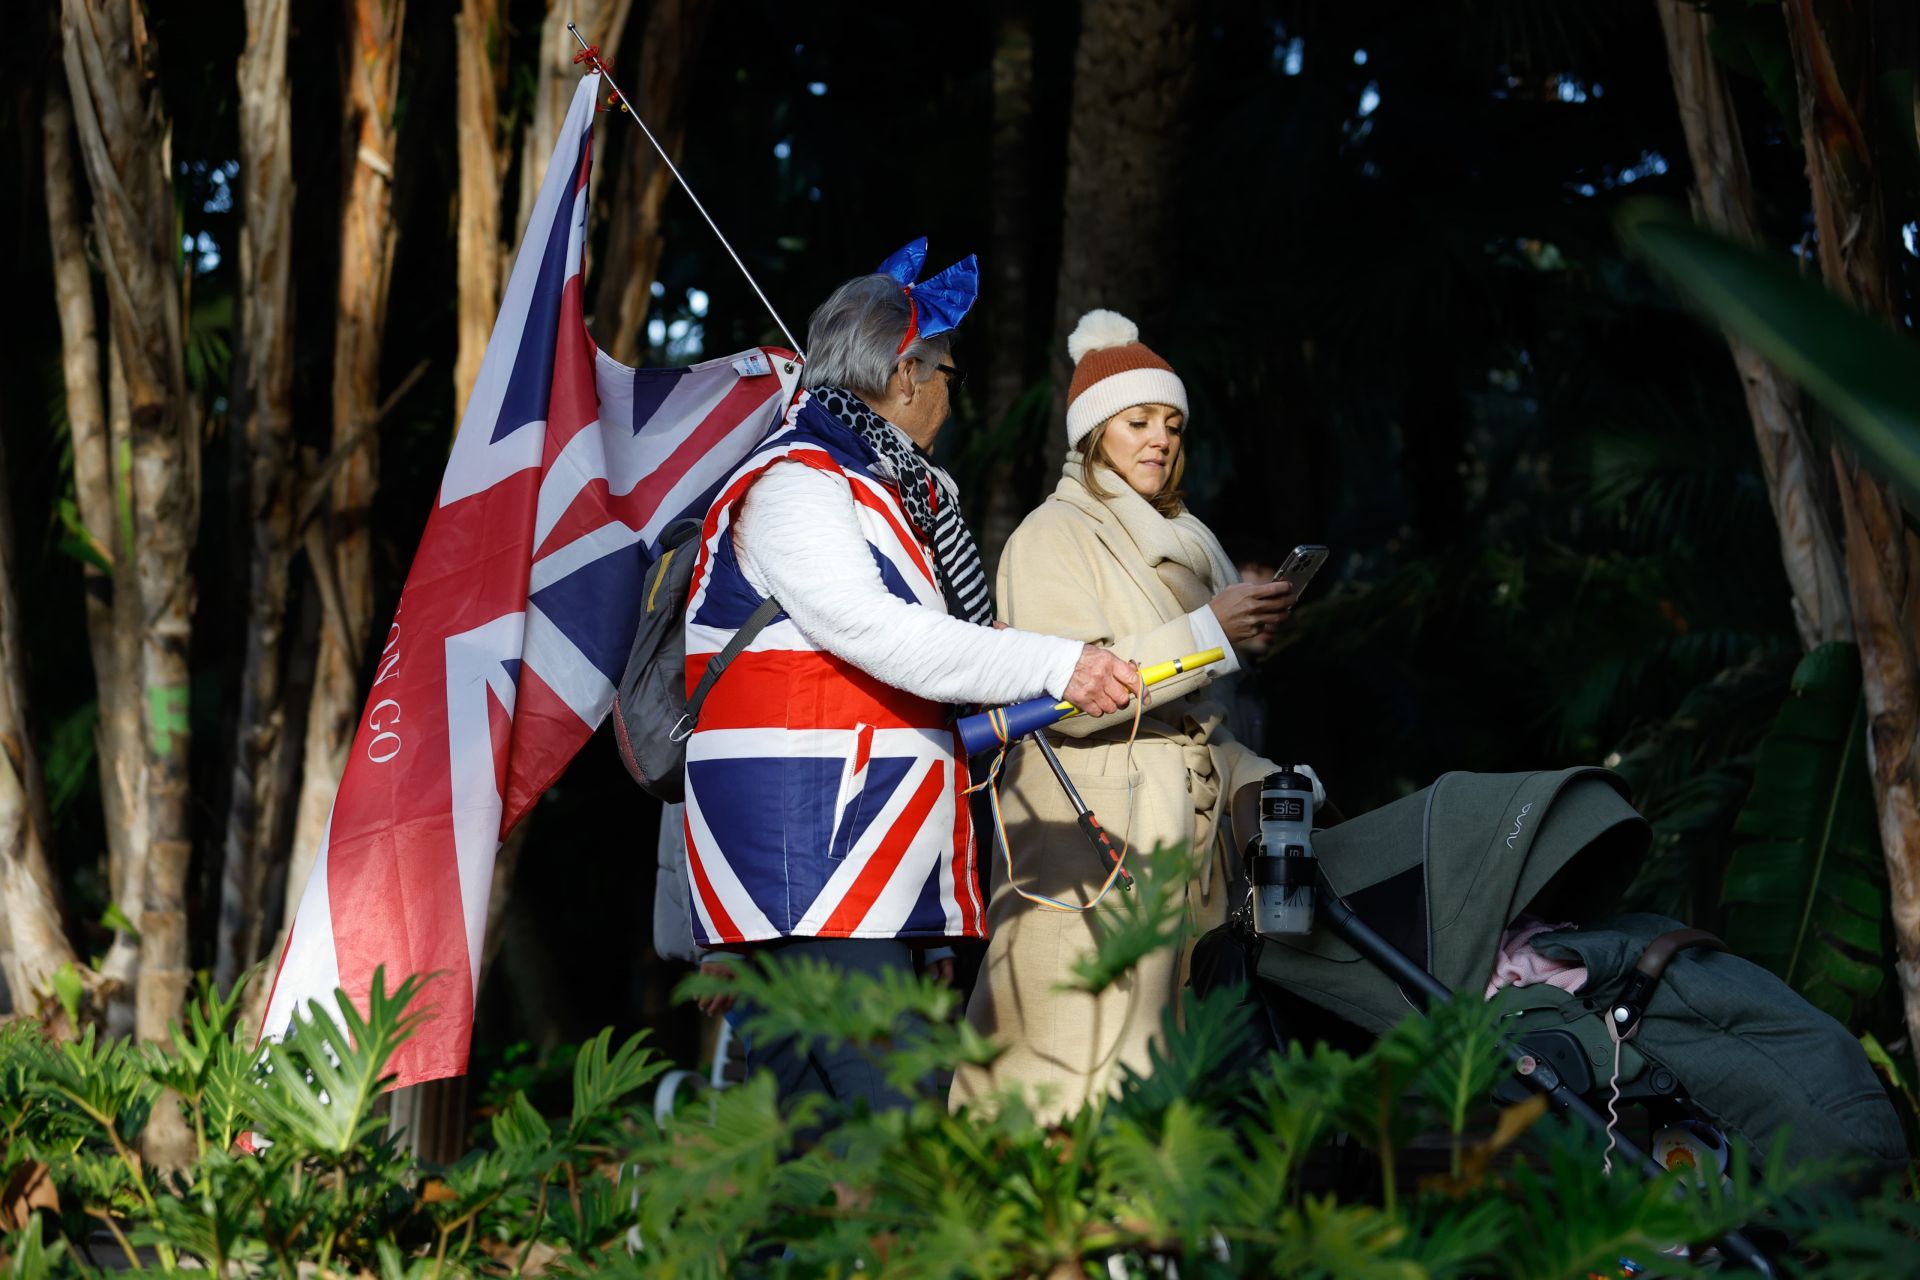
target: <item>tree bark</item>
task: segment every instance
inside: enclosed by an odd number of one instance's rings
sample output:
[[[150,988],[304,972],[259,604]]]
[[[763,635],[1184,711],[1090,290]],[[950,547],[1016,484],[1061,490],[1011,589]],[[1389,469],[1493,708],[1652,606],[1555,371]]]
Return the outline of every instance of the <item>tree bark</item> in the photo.
[[[52,976],[65,966],[90,976],[92,971],[79,964],[64,927],[65,914],[48,853],[46,813],[41,777],[26,716],[26,659],[19,618],[10,497],[7,485],[0,481],[0,910],[7,942],[0,970],[15,1010],[27,1014],[52,1007]],[[8,475],[0,455],[0,478]]]
[[[627,20],[631,0],[550,0],[542,26],[536,75],[538,87],[522,145],[517,214],[514,225],[516,241],[523,235],[554,147],[557,132],[569,107],[581,70],[572,62],[580,47],[566,27],[573,21],[586,41],[599,47],[603,61],[613,64]],[[510,269],[511,257],[502,261],[502,275]]]
[[[43,121],[43,155],[52,265],[62,344],[62,369],[79,519],[92,548],[109,567],[82,567],[85,616],[98,705],[95,741],[106,833],[110,895],[128,922],[139,918],[139,879],[130,873],[144,866],[147,828],[140,718],[138,585],[133,575],[130,492],[113,464],[130,445],[123,380],[106,372],[97,325],[91,273],[82,234],[84,220],[74,182],[73,116],[64,76],[49,77]],[[138,970],[138,941],[133,933],[117,929],[101,972],[106,979],[110,1029],[124,1035],[132,1031],[132,986]],[[116,411],[110,421],[101,385],[112,381]]]
[[[1194,0],[1086,0],[1082,9],[1067,145],[1063,234],[1052,350],[1053,410],[1048,423],[1048,483],[1067,453],[1064,423],[1072,365],[1065,348],[1066,337],[1085,311],[1098,306],[1116,309],[1138,323],[1149,341],[1172,287],[1159,261],[1171,234],[1192,85],[1197,5]]]
[[[114,795],[124,796],[129,823],[127,860],[116,871],[114,895],[129,923],[140,921],[149,865],[148,777],[144,729],[141,655],[145,623],[134,551],[136,536],[133,509],[132,414],[119,344],[110,329],[107,338],[108,422],[115,545],[121,549],[115,576],[120,585],[111,598],[115,643],[124,653],[122,682],[127,705],[115,712],[125,736],[123,757],[112,782],[103,777],[104,814],[112,821]],[[107,1031],[116,1036],[133,1036],[136,1029],[135,997],[140,963],[140,939],[136,932],[118,931],[101,970],[108,982]]]
[[[363,439],[363,429],[377,420],[381,347],[394,245],[390,203],[394,153],[393,113],[400,61],[405,0],[355,0],[349,27],[349,70],[344,102],[348,175],[342,215],[331,408],[334,473],[324,527],[309,528],[309,558],[329,605],[321,631],[306,734],[303,776],[297,808],[282,935],[290,924],[322,840],[361,708],[358,671],[369,637],[373,604],[369,515],[377,483],[378,445]]]
[[[261,920],[267,857],[287,804],[280,759],[289,750],[283,689],[284,645],[293,539],[293,323],[290,282],[292,208],[291,107],[286,58],[290,0],[247,0],[247,41],[238,63],[242,219],[238,258],[240,326],[234,393],[234,449],[241,455],[246,481],[248,609],[223,863],[214,975],[223,988],[258,958],[263,944]]]
[[[112,333],[120,357],[130,415],[134,572],[141,615],[139,684],[146,718],[143,742],[148,844],[140,913],[140,968],[136,989],[135,1030],[142,1039],[159,1040],[181,1011],[190,978],[185,893],[190,849],[188,663],[194,593],[189,560],[198,523],[199,428],[185,382],[183,297],[176,265],[179,252],[170,174],[170,133],[158,87],[157,56],[141,10],[129,0],[63,0],[64,61],[93,202],[98,247],[108,287]],[[164,1166],[183,1162],[192,1144],[176,1107],[161,1104],[145,1135],[149,1159]]]
[[[1919,539],[1908,529],[1895,491],[1838,445],[1833,452],[1843,511],[1847,576],[1854,627],[1859,642],[1869,723],[1867,743],[1886,865],[1897,953],[1896,965],[1909,1035],[1920,1043],[1920,775],[1916,771],[1916,739],[1920,734],[1920,655],[1915,654],[1920,625]],[[1814,207],[1820,267],[1829,287],[1869,315],[1894,325],[1891,233],[1866,128],[1858,111],[1871,104],[1868,11],[1822,0],[1786,0],[1785,11],[1798,85],[1799,112]]]
[[[986,302],[987,376],[985,390],[987,429],[1001,433],[1030,382],[1028,319],[1032,302],[1029,286],[1029,257],[1031,206],[1031,124],[1034,57],[1032,19],[1023,6],[1007,5],[998,18],[992,66],[991,214]],[[1016,482],[1019,470],[1031,470],[1031,461],[1010,456],[993,462],[979,526],[981,554],[992,582],[1002,549],[1028,508],[1028,487]]]
[[[1836,529],[1839,521],[1828,494],[1829,475],[1809,443],[1802,400],[1797,386],[1749,344],[1729,335],[1729,346],[1743,388],[1779,534],[1782,558],[1792,595],[1791,606],[1804,649],[1854,636]],[[1761,244],[1755,198],[1732,100],[1709,46],[1712,17],[1686,0],[1661,0],[1659,11],[1665,34],[1670,70],[1695,180],[1693,198],[1696,217],[1706,226],[1748,245]]]
[[[600,264],[592,318],[597,342],[617,360],[631,366],[641,363],[642,334],[651,304],[651,287],[657,275],[664,245],[661,215],[673,179],[642,130],[628,120],[617,123],[623,153],[615,180],[604,255]],[[693,69],[715,6],[711,0],[655,0],[649,9],[637,58],[637,74],[625,88],[636,110],[678,165],[684,145]]]
[[[456,129],[459,172],[457,223],[457,349],[454,373],[456,413],[463,409],[471,394],[497,312],[503,271],[500,223],[501,185],[507,154],[499,135],[499,101],[506,43],[497,0],[463,0],[454,24],[457,89]]]

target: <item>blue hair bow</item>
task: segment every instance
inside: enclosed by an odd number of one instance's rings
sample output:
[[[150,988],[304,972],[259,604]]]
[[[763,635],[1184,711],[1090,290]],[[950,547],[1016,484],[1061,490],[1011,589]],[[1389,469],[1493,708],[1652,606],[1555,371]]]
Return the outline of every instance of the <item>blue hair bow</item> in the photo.
[[[903,352],[913,341],[955,330],[978,297],[979,276],[976,256],[971,254],[926,280],[917,279],[926,261],[927,239],[923,235],[883,260],[876,273],[888,275],[901,285],[909,300],[910,314],[907,332],[898,350]]]

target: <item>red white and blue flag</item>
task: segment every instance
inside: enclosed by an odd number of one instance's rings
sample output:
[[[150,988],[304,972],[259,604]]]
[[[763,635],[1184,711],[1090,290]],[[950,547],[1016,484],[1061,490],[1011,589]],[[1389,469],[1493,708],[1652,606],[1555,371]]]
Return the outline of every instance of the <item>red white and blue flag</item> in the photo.
[[[493,863],[501,842],[608,714],[637,624],[641,587],[662,530],[681,517],[703,515],[721,482],[773,427],[790,396],[798,368],[786,351],[762,348],[684,368],[635,371],[596,349],[585,327],[582,294],[592,133],[600,77],[588,75],[576,92],[522,243],[427,526],[388,630],[331,817],[280,963],[263,1031],[278,1036],[310,1000],[330,1009],[338,987],[363,1008],[375,969],[384,965],[389,990],[408,974],[433,974],[422,999],[435,1013],[403,1047],[395,1063],[401,1085],[463,1073],[466,1067]]]

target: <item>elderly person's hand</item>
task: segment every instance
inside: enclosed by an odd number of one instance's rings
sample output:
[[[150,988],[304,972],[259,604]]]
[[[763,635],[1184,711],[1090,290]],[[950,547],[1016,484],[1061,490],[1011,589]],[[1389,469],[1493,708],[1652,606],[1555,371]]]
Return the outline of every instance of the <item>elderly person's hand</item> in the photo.
[[[1062,698],[1087,715],[1104,715],[1126,708],[1135,692],[1145,696],[1136,665],[1118,657],[1110,651],[1091,645],[1086,645]]]
[[[1279,623],[1290,617],[1294,601],[1294,591],[1291,582],[1278,580],[1257,584],[1238,583],[1225,588],[1210,600],[1210,606],[1230,641],[1237,647],[1244,647],[1263,636],[1270,636]]]
[[[702,995],[696,1001],[696,1006],[702,1014],[709,1016],[722,1016],[731,1010],[737,998],[731,993]],[[734,957],[729,956],[723,960],[708,960],[700,964],[699,972],[706,976],[731,979],[736,975],[733,966]]]

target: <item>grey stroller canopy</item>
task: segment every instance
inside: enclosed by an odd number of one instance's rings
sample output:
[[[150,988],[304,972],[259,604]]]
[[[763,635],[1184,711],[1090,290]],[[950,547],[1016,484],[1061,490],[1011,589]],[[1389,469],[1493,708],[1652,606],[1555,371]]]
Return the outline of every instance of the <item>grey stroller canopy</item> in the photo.
[[[1535,937],[1533,947],[1545,956],[1587,966],[1587,982],[1575,994],[1542,984],[1515,992],[1508,1005],[1522,1035],[1549,1025],[1572,1032],[1604,1081],[1615,1052],[1603,1018],[1650,942],[1682,924],[1648,914],[1594,920],[1595,907],[1615,902],[1650,845],[1650,825],[1632,806],[1625,782],[1607,769],[1577,769],[1516,774],[1448,774],[1423,791],[1314,834],[1315,851],[1327,881],[1372,927],[1463,999],[1485,989],[1504,929],[1523,913],[1576,927]],[[1671,960],[1622,1059],[1623,1080],[1660,1067],[1678,1079],[1684,1099],[1765,1156],[1779,1140],[1791,1160],[1827,1160],[1897,1166],[1907,1159],[1897,1115],[1859,1045],[1840,1023],[1811,1006],[1770,972],[1722,951],[1684,950]],[[1375,1035],[1408,1014],[1411,1003],[1390,978],[1322,927],[1307,935],[1264,939],[1257,963],[1258,976]]]

